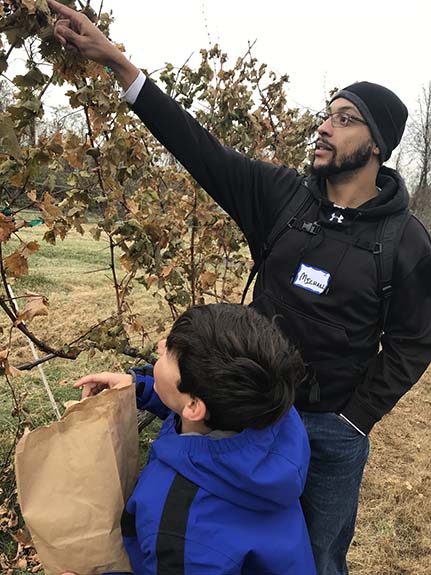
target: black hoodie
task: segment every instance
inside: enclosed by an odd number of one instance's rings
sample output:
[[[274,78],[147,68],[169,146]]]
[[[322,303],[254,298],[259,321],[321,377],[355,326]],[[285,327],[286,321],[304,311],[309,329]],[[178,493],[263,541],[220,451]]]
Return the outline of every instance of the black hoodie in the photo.
[[[378,195],[358,208],[339,208],[327,199],[324,181],[312,177],[307,183],[314,200],[303,219],[320,222],[322,232],[314,237],[293,227],[276,242],[257,278],[252,305],[270,317],[275,317],[288,337],[297,344],[310,368],[310,377],[298,391],[296,405],[301,410],[341,412],[363,432],[368,433],[374,425],[422,375],[431,360],[431,241],[425,229],[415,218],[411,217],[401,237],[393,271],[393,292],[384,333],[381,337],[381,305],[377,267],[372,252],[353,246],[357,238],[375,239],[378,223],[384,216],[404,210],[408,204],[408,194],[403,180],[396,171],[382,166],[377,179]],[[191,116],[147,79],[133,108],[154,135],[178,159],[197,181],[238,224],[247,238],[252,255],[256,257],[279,215],[295,194],[304,194],[304,176],[289,168],[247,158],[223,146]]]

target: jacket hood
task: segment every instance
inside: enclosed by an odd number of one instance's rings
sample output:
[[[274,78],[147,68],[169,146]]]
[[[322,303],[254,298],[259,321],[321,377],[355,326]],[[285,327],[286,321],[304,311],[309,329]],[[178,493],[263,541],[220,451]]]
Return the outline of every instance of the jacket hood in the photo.
[[[262,430],[247,429],[235,436],[221,439],[213,439],[206,436],[186,436],[177,434],[175,430],[175,418],[172,413],[163,426],[158,439],[152,445],[151,459],[157,458],[206,491],[239,506],[258,511],[274,510],[291,505],[302,493],[308,468],[310,450],[307,435],[300,418],[294,407],[288,414],[274,424]]]
[[[401,211],[407,208],[409,203],[409,195],[404,180],[397,171],[382,165],[378,173],[377,180],[377,185],[380,189],[378,195],[357,208],[346,208],[344,213],[348,214],[350,213],[353,218],[359,216],[364,220],[376,219],[394,213]],[[318,176],[311,176],[310,180],[309,189],[317,201],[323,205],[334,205],[327,198],[325,180]]]

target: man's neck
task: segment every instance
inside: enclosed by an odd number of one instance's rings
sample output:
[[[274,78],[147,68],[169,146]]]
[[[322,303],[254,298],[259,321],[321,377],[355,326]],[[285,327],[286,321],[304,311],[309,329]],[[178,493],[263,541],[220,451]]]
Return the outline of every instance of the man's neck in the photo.
[[[339,206],[352,208],[356,208],[379,194],[376,185],[376,178],[377,174],[368,170],[360,170],[355,172],[347,172],[331,176],[326,180],[327,194],[328,199]]]

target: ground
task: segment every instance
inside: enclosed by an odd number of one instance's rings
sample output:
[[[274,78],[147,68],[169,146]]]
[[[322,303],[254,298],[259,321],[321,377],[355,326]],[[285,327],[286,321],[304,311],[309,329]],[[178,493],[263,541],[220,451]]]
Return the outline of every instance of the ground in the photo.
[[[348,556],[352,575],[431,575],[431,429],[430,425],[431,407],[431,369],[421,380],[399,403],[396,408],[375,427],[371,434],[371,454],[364,476],[356,534]]]

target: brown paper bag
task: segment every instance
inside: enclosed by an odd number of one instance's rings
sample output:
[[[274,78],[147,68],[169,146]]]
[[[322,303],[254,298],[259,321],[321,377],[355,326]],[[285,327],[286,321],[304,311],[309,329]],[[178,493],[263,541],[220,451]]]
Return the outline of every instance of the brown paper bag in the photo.
[[[23,516],[47,575],[58,575],[65,571],[72,571],[80,575],[96,575],[111,571],[131,571],[130,564],[122,543],[120,520],[125,504],[133,489],[138,475],[138,440],[135,392],[133,384],[118,388],[105,390],[96,396],[88,398],[68,408],[61,420],[25,434],[18,443],[15,458],[18,496]]]

